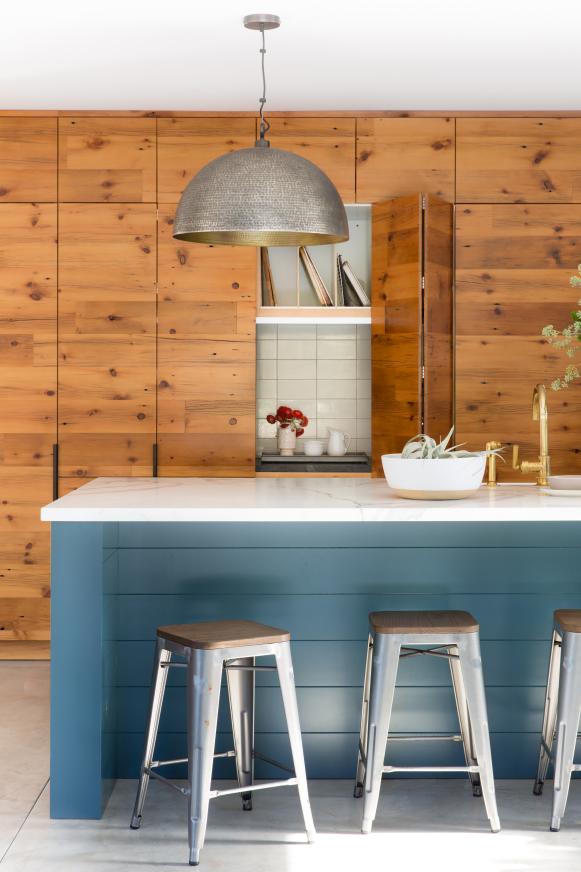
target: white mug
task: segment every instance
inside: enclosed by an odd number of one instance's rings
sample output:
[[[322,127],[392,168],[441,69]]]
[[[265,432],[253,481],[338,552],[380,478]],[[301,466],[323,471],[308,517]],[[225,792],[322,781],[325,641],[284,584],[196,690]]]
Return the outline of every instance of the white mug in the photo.
[[[304,442],[304,451],[305,455],[310,456],[321,456],[324,452],[324,442],[317,440],[308,440]]]

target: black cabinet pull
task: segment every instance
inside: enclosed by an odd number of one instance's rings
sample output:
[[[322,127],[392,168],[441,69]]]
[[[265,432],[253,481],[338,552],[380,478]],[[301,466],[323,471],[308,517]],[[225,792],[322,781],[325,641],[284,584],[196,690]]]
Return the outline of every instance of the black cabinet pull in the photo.
[[[59,446],[56,442],[52,447],[52,460],[53,482],[53,500],[57,500],[59,497]]]
[[[152,453],[152,465],[153,469],[152,473],[153,477],[158,477],[158,446],[155,442],[152,447],[153,448]]]

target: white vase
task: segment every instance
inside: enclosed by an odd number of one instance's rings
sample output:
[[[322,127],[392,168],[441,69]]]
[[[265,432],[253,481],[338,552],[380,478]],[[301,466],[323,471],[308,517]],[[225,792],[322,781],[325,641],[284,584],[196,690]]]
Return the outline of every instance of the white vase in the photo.
[[[278,431],[277,440],[279,452],[280,456],[293,456],[296,445],[296,431],[291,429],[290,427],[284,428],[279,427]]]

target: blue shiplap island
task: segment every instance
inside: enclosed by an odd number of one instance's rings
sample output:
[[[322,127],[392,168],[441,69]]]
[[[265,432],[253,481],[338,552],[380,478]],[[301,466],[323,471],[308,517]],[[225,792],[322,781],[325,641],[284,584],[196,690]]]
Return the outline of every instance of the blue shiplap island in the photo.
[[[534,778],[553,609],[581,607],[581,498],[555,498],[530,485],[499,486],[458,502],[416,502],[397,499],[380,479],[135,479],[99,479],[43,508],[42,518],[52,523],[52,627],[51,816],[58,818],[100,818],[114,779],[136,777],[146,716],[155,631],[158,625],[211,619],[246,618],[290,629],[308,776],[312,778],[351,778],[354,773],[369,611],[384,609],[469,609],[480,621],[495,776],[502,778]],[[392,727],[399,733],[456,731],[456,717],[447,664],[431,658],[413,658],[401,664]],[[257,673],[256,746],[268,756],[290,759],[278,686],[270,673]],[[173,670],[160,729],[158,758],[182,757],[185,747],[185,698],[183,670]],[[461,763],[462,748],[452,743],[417,742],[388,745],[391,760],[403,762]],[[219,749],[231,747],[225,705],[219,726]],[[217,761],[216,776],[233,777],[230,761]],[[261,763],[257,777],[273,774]]]

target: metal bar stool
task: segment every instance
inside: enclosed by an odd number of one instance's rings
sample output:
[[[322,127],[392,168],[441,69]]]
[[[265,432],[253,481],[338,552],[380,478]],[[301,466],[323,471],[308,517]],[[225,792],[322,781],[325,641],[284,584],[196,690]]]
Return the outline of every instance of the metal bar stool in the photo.
[[[492,832],[500,831],[495,793],[479,639],[479,625],[471,614],[461,611],[384,611],[369,614],[370,629],[364,687],[359,747],[354,797],[364,796],[362,833],[370,833],[376,815],[382,775],[400,772],[468,772],[475,796],[483,796]],[[450,667],[460,727],[460,735],[413,735],[402,737],[389,737],[389,741],[449,740],[463,743],[466,766],[437,767],[433,766],[403,767],[383,765],[395,690],[399,660],[413,656],[433,656],[448,659]]]
[[[161,627],[157,630],[158,641],[154,664],[149,717],[139,783],[131,825],[134,830],[140,827],[144,803],[150,776],[175,788],[189,798],[188,828],[190,865],[198,865],[206,830],[209,800],[219,796],[241,793],[244,810],[252,809],[252,791],[273,787],[297,785],[308,841],[314,841],[315,831],[309,801],[289,639],[289,632],[250,621],[220,621]],[[294,771],[254,751],[254,678],[256,670],[278,670],[294,766]],[[187,758],[154,762],[154,752],[169,667],[187,668]],[[219,754],[214,754],[222,670],[226,671],[235,750]],[[212,764],[215,757],[235,757],[239,788],[211,790]],[[292,774],[290,778],[253,785],[253,763],[256,757]],[[184,789],[158,773],[158,767],[188,762],[188,787]],[[276,666],[256,666],[254,658],[271,655],[276,658]],[[173,654],[185,658],[180,663],[172,660]]]
[[[558,831],[565,812],[572,772],[581,771],[581,765],[574,763],[575,746],[577,741],[581,708],[581,610],[555,610],[554,619],[539,757],[538,772],[533,791],[535,795],[541,795],[550,763],[554,763],[554,776],[553,799],[550,831]]]

